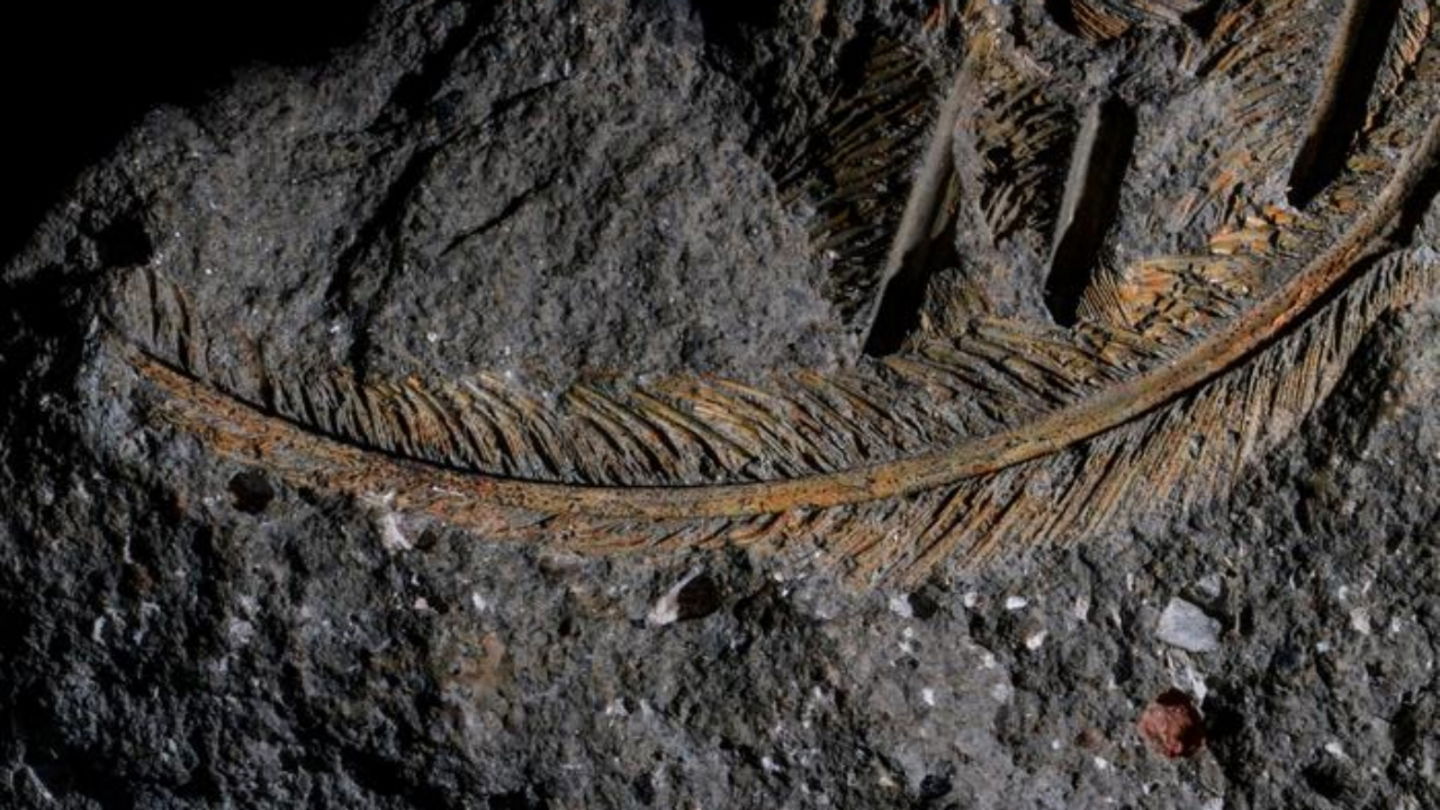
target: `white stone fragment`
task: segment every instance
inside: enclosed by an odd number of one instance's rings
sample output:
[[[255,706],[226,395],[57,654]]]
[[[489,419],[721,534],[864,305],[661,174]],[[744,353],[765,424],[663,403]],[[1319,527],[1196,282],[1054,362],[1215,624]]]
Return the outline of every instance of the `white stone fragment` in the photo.
[[[1221,596],[1223,589],[1223,581],[1218,573],[1211,572],[1200,579],[1196,584],[1197,591],[1209,599],[1215,599]]]
[[[243,647],[248,645],[252,640],[255,634],[254,624],[244,620],[231,618],[227,625],[227,636],[231,645],[235,647]]]
[[[1004,606],[1007,611],[1016,611],[1027,607],[1029,603],[1025,597],[1021,596],[1010,596],[1005,599]]]
[[[1213,652],[1219,648],[1219,635],[1222,627],[1220,622],[1206,614],[1201,608],[1183,599],[1173,598],[1163,611],[1157,626],[1156,635],[1161,641],[1184,650],[1197,653]]]
[[[1193,695],[1197,704],[1203,704],[1208,694],[1208,686],[1203,676],[1195,667],[1188,654],[1182,651],[1178,651],[1173,654],[1172,664],[1172,684],[1177,688]]]
[[[379,531],[381,544],[384,549],[392,553],[411,550],[414,546],[401,530],[398,513],[390,510],[395,498],[394,492],[372,493],[363,494],[361,501],[377,513],[376,524]]]
[[[1362,635],[1370,635],[1372,631],[1372,627],[1369,612],[1365,607],[1356,607],[1350,611],[1349,615],[1351,628]]]
[[[1030,633],[1025,637],[1024,642],[1026,649],[1033,651],[1038,650],[1045,642],[1047,635],[1047,631],[1043,630],[1038,630]]]
[[[399,552],[412,550],[413,545],[401,530],[397,513],[390,512],[382,515],[379,520],[379,524],[382,547],[389,552]]]
[[[902,594],[893,596],[889,599],[888,604],[890,610],[897,615],[903,618],[912,618],[914,614],[913,609],[907,596]]]

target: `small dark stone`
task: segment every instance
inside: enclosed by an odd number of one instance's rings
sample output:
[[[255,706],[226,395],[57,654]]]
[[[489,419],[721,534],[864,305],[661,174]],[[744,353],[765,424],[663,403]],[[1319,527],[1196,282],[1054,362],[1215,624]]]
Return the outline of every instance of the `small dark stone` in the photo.
[[[264,511],[274,499],[276,493],[268,478],[262,473],[256,470],[246,470],[235,475],[231,478],[228,486],[232,496],[232,502],[236,509],[245,513],[255,515]]]
[[[1330,800],[1340,800],[1355,791],[1355,787],[1351,782],[1351,777],[1340,763],[1333,759],[1326,758],[1315,762],[1308,766],[1301,772],[1305,781],[1313,791]]]
[[[638,774],[632,782],[632,786],[635,797],[641,804],[647,807],[653,805],[656,798],[656,792],[651,777],[647,774]]]
[[[940,604],[928,589],[920,589],[908,595],[907,600],[913,616],[920,620],[927,620],[934,616],[940,609]]]
[[[923,778],[919,787],[919,798],[923,801],[933,801],[944,797],[952,791],[953,785],[949,777],[938,774],[928,774]]]
[[[707,574],[701,574],[688,582],[676,595],[677,616],[678,620],[686,620],[702,618],[716,612],[721,602],[720,591],[714,579]]]

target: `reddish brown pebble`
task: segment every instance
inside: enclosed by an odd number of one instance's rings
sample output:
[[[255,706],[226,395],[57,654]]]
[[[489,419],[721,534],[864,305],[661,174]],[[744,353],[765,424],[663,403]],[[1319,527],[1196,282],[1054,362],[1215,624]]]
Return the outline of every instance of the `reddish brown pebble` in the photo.
[[[1178,689],[1170,689],[1156,697],[1143,711],[1137,725],[1140,734],[1156,752],[1173,759],[1190,756],[1200,749],[1205,741],[1205,731],[1202,718],[1190,695]]]

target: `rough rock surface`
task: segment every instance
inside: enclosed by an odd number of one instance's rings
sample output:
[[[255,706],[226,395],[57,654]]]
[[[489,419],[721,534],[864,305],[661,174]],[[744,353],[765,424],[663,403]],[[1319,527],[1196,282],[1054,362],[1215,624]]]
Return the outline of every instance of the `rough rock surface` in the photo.
[[[1335,394],[1290,443],[1212,510],[1073,549],[1036,549],[980,571],[951,572],[912,592],[859,593],[802,564],[734,553],[597,560],[489,544],[469,534],[275,482],[144,430],[128,399],[100,386],[115,373],[98,345],[107,275],[151,262],[190,283],[206,318],[266,341],[271,356],[311,355],[397,373],[416,361],[447,371],[510,356],[514,371],[550,381],[578,368],[721,369],[740,374],[785,363],[838,364],[856,352],[856,332],[825,301],[801,224],[779,204],[763,156],[836,82],[846,40],[867,32],[919,38],[926,8],[914,2],[836,3],[820,39],[799,39],[809,4],[636,1],[632,3],[379,3],[354,43],[279,66],[248,68],[201,102],[153,109],[53,210],[0,275],[0,805],[25,808],[356,807],[933,807],[1422,808],[1440,805],[1437,671],[1440,492],[1440,307],[1427,303],[1381,322]],[[1208,725],[1205,749],[1173,762],[1148,751],[1134,724],[1148,702],[1174,686],[1194,694]],[[1179,597],[1223,623],[1215,652],[1185,653],[1156,638],[1161,611]]]

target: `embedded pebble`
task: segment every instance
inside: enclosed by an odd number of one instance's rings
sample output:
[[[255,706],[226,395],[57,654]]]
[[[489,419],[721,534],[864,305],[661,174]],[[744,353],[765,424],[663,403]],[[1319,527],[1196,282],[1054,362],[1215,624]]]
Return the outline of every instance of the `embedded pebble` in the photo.
[[[1363,607],[1358,607],[1351,610],[1349,615],[1351,628],[1362,635],[1370,635],[1372,630],[1371,620],[1367,609]]]
[[[674,585],[654,603],[646,618],[651,625],[662,626],[681,620],[701,618],[714,612],[720,604],[719,591],[713,579],[696,568]]]
[[[1143,711],[1137,723],[1137,730],[1151,748],[1159,754],[1172,759],[1191,756],[1205,744],[1206,735],[1203,721],[1191,695],[1177,689],[1169,689],[1156,697]]]
[[[1196,584],[1196,590],[1205,597],[1212,600],[1219,598],[1223,592],[1223,582],[1219,574],[1212,572],[1201,578]]]
[[[379,521],[380,538],[382,546],[387,552],[395,553],[412,550],[414,546],[401,529],[398,516],[394,513],[388,512],[380,516]]]
[[[1219,648],[1219,635],[1222,628],[1221,623],[1204,612],[1200,607],[1180,598],[1173,598],[1165,608],[1158,622],[1156,634],[1161,641],[1184,650],[1197,653],[1212,652]]]

